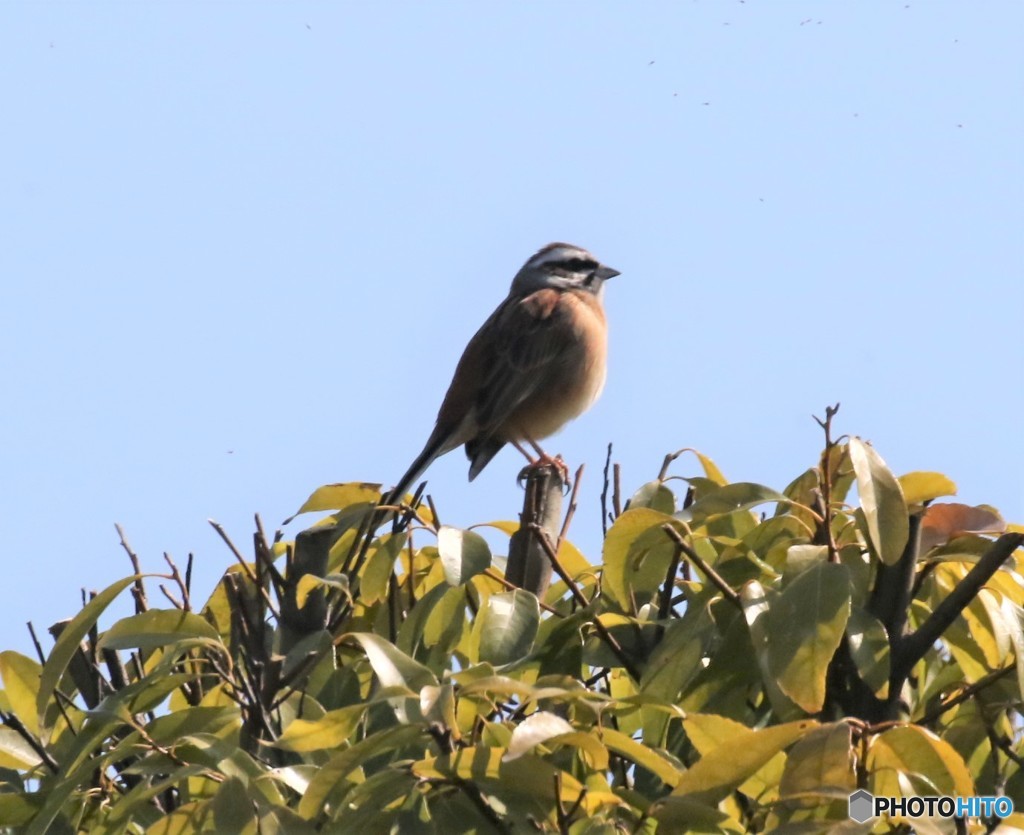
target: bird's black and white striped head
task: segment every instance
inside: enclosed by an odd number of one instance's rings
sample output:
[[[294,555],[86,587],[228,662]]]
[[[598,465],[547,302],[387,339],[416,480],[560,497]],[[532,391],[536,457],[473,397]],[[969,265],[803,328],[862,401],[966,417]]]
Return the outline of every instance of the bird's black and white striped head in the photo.
[[[524,264],[513,280],[512,292],[523,295],[542,289],[582,289],[600,295],[604,281],[620,274],[617,270],[602,264],[585,249],[566,243],[556,242],[543,247]]]

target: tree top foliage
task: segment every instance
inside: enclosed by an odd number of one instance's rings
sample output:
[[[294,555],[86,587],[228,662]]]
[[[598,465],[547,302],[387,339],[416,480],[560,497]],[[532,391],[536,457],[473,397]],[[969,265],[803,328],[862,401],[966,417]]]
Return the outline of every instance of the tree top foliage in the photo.
[[[0,651],[0,830],[30,833],[513,833],[798,833],[911,831],[899,816],[856,824],[848,819],[848,795],[860,787],[878,796],[1001,795],[1016,799],[1018,812],[1002,824],[1024,828],[1024,576],[1019,567],[1024,528],[1006,523],[994,509],[950,502],[956,485],[939,473],[893,474],[873,446],[856,437],[832,439],[832,408],[822,422],[826,445],[819,459],[781,490],[726,479],[710,459],[690,449],[666,457],[660,472],[623,502],[620,481],[606,471],[602,500],[607,528],[601,555],[584,555],[570,542],[568,525],[542,526],[524,509],[523,522],[492,523],[491,540],[528,535],[548,572],[514,572],[477,531],[442,526],[436,506],[414,495],[385,515],[377,484],[332,484],[314,492],[299,513],[329,513],[290,542],[257,529],[247,556],[218,528],[237,560],[204,601],[173,561],[168,574],[145,574],[123,535],[135,572],[91,596],[76,617],[50,628],[54,643],[35,657]],[[913,823],[917,832],[993,831],[995,818]],[[125,593],[133,596],[136,614],[101,626],[110,603]]]

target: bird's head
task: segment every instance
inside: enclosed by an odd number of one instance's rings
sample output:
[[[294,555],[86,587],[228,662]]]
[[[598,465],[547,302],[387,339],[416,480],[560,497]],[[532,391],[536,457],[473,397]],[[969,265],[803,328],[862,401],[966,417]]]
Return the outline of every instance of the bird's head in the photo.
[[[570,244],[556,242],[543,247],[526,262],[514,278],[512,285],[512,293],[524,295],[543,289],[580,289],[600,295],[605,280],[619,275],[619,271],[602,264],[586,250]]]

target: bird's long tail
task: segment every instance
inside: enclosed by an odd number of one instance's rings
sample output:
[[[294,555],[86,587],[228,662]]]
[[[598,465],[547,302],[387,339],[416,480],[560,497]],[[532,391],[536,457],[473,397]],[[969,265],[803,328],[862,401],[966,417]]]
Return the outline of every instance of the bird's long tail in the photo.
[[[445,448],[445,443],[448,439],[445,433],[435,431],[431,436],[422,450],[396,485],[381,501],[381,506],[391,506],[399,504],[410,487],[419,479],[434,460],[441,455],[450,450]],[[374,528],[381,524],[389,511],[379,510],[375,516]]]

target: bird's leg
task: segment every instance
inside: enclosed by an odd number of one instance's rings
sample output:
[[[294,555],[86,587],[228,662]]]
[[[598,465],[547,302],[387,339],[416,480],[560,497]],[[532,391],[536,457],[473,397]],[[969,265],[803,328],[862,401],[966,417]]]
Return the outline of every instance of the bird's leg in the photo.
[[[537,455],[536,460],[517,442],[513,440],[513,443],[519,451],[525,455],[529,461],[528,467],[536,467],[548,465],[554,467],[559,473],[563,482],[566,486],[570,486],[569,469],[560,455],[552,457],[541,448],[538,443],[528,436],[524,436],[525,440]]]

